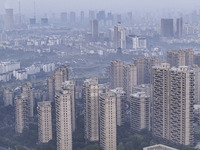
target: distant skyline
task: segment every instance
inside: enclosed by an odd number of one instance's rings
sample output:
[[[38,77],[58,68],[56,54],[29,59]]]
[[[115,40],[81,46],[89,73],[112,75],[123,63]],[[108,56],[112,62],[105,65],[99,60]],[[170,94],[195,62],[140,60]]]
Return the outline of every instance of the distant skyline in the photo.
[[[138,0],[140,1],[132,0],[35,0],[36,6],[36,13],[38,14],[51,13],[57,13],[67,11],[79,11],[83,10],[86,11],[91,9],[92,10],[103,10],[115,12],[120,12],[135,11],[146,11],[162,9],[164,8],[167,9],[186,10],[188,10],[200,8],[200,1],[198,0]],[[13,8],[15,13],[18,13],[19,9],[19,0],[0,0],[0,14],[4,13],[4,9],[7,8]],[[21,12],[25,14],[32,14],[34,9],[34,0],[20,0],[21,2]]]

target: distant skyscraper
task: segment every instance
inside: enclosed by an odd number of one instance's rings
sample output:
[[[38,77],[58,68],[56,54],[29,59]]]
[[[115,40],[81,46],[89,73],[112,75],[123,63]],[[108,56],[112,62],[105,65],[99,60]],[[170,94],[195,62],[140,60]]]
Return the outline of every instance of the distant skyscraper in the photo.
[[[89,19],[91,20],[95,19],[95,11],[91,10],[89,12]]]
[[[117,148],[117,133],[116,129],[117,127],[116,117],[117,112],[116,105],[116,97],[115,93],[111,92],[107,92],[100,95],[99,99],[100,115],[100,146],[101,146],[103,150],[116,150]]]
[[[62,66],[58,68],[54,71],[55,85],[55,91],[59,91],[61,89],[62,83],[69,80],[69,67],[67,66]]]
[[[183,50],[173,50],[167,51],[167,61],[172,67],[175,66],[175,67],[182,66],[190,66],[194,64],[194,51],[191,49],[187,49]]]
[[[84,11],[81,11],[80,14],[80,22],[83,23],[84,23],[85,15],[84,16]]]
[[[4,90],[3,96],[4,106],[9,106],[9,105],[13,106],[13,91],[11,89],[7,88],[5,89]]]
[[[182,37],[183,31],[183,19],[182,18],[178,18],[176,22],[177,32],[177,37],[180,38]]]
[[[121,25],[121,23],[118,23],[118,24],[114,26],[114,48],[117,48],[115,49],[120,48],[125,49],[126,47],[126,38],[127,32],[128,32],[126,28]]]
[[[170,68],[170,64],[161,64],[161,66],[157,66],[153,67],[153,108],[152,127],[152,131],[154,136],[168,140],[178,144],[189,145],[193,145],[194,140],[193,121],[193,108],[195,97],[195,84],[194,71],[185,66],[177,68]]]
[[[14,20],[13,9],[6,9],[5,12],[5,22],[4,29],[9,30],[10,30],[14,28]]]
[[[128,12],[127,16],[127,20],[130,25],[131,25],[133,21],[133,17],[132,12]]]
[[[73,25],[76,23],[76,13],[74,12],[70,12],[70,24]]]
[[[138,92],[131,95],[130,106],[130,119],[131,129],[135,131],[140,131],[142,129],[146,129],[150,130],[150,97],[144,92]]]
[[[37,106],[38,116],[38,134],[39,142],[42,143],[48,143],[52,138],[52,119],[51,106],[51,102],[49,101],[46,101],[42,102],[38,102],[38,108]]]
[[[54,76],[49,76],[47,79],[47,87],[48,101],[54,102],[55,92],[55,80]]]
[[[105,11],[99,11],[97,14],[97,19],[100,20],[105,20],[106,18],[106,16]]]
[[[174,35],[173,23],[173,19],[161,19],[161,36],[166,37],[173,37]]]
[[[98,20],[95,19],[91,21],[91,26],[92,36],[93,40],[97,41],[99,36],[98,25]]]
[[[48,25],[48,18],[41,18],[41,25]]]
[[[111,89],[114,89],[118,87],[122,87],[124,86],[123,82],[124,84],[124,69],[123,71],[124,67],[123,69],[124,65],[123,62],[120,60],[114,60],[116,61],[111,61],[110,70],[110,75]]]
[[[123,88],[117,88],[115,89],[109,90],[115,94],[116,102],[116,115],[117,125],[120,126],[124,124],[125,120],[125,106],[126,94],[123,90]]]
[[[30,25],[35,25],[36,23],[36,18],[30,18],[29,21]]]
[[[68,19],[67,14],[67,12],[62,12],[60,15],[61,23],[64,25],[68,24],[67,23],[67,17]]]
[[[72,100],[73,94],[70,89],[65,88],[65,86],[60,89],[60,90],[56,92],[55,100],[56,114],[56,126],[57,144],[57,150],[72,150],[72,112]]]
[[[91,79],[87,79],[84,83],[83,89],[84,91],[84,102],[85,108],[84,106],[85,111],[84,115],[85,127],[85,136],[86,140],[91,141],[89,142],[95,141],[99,141],[99,105],[99,91],[98,80],[97,78],[93,78]]]

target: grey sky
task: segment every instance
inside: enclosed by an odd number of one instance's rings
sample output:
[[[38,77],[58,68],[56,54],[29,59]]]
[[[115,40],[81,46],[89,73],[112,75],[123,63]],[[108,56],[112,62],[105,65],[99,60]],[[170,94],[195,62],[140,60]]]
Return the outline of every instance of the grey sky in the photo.
[[[54,12],[69,11],[73,10],[76,11],[80,10],[97,9],[103,9],[108,11],[121,12],[139,10],[145,10],[149,9],[149,10],[162,8],[166,8],[187,9],[192,9],[196,8],[200,6],[200,0],[35,0],[36,2],[36,7],[37,13]],[[15,12],[18,12],[18,4],[19,0],[0,0],[0,13],[3,13],[5,7],[10,7],[14,8]],[[34,0],[20,0],[21,2],[21,7],[22,13],[26,12],[27,13],[32,13],[33,11],[33,6]]]

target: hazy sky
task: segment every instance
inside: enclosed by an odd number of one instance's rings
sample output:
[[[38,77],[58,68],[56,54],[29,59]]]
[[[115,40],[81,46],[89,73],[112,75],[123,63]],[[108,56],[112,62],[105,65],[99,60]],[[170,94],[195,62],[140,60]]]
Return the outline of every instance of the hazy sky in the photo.
[[[148,10],[164,8],[169,9],[167,8],[186,9],[192,9],[200,7],[200,0],[35,0],[37,13],[45,13],[54,12],[58,13],[62,11],[69,11],[73,10],[75,11],[93,9],[103,10],[117,12],[124,12],[137,10],[141,11],[145,10],[149,9]],[[5,7],[10,7],[14,8],[14,9],[17,14],[19,6],[18,4],[19,0],[0,0],[0,13],[3,13]],[[34,0],[20,0],[21,2],[21,7],[22,13],[29,13],[29,14],[33,12],[33,8]]]

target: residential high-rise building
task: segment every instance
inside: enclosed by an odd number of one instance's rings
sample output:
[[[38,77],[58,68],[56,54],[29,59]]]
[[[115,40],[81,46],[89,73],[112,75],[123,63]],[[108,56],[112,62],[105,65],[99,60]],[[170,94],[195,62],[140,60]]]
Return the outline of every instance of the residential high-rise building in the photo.
[[[69,67],[67,66],[62,66],[58,68],[54,71],[55,85],[55,91],[59,91],[61,89],[62,85],[62,83],[69,80]]]
[[[110,74],[111,88],[114,89],[118,87],[123,87],[123,79],[124,81],[123,76],[124,72],[123,71],[123,67],[124,65],[122,61],[120,60],[114,60],[116,61],[111,61],[110,70]]]
[[[151,97],[150,98],[151,105],[153,100],[152,98],[152,84],[139,84],[141,85],[134,86],[132,94],[133,92],[133,94],[141,92],[146,94],[147,97]]]
[[[65,86],[64,86],[58,91],[56,91],[55,101],[56,113],[56,126],[57,144],[57,150],[72,150],[72,128],[73,130],[72,123],[72,100],[73,94],[70,89],[65,88]]]
[[[183,33],[183,19],[182,18],[178,18],[176,21],[176,25],[177,29],[176,28],[177,32],[176,30],[177,34],[177,37],[180,38],[182,37]]]
[[[195,54],[194,57],[194,64],[198,65],[200,68],[200,54]]]
[[[75,131],[76,125],[76,118],[75,103],[75,82],[74,80],[71,80],[63,82],[62,87],[63,89],[68,90],[70,91],[71,95],[71,109],[72,123],[72,131]]]
[[[187,145],[193,145],[194,140],[193,137],[193,108],[195,97],[195,80],[194,71],[188,67],[184,66],[177,68],[170,68],[170,64],[161,64],[161,66],[157,66],[153,67],[153,101],[154,99],[153,106],[152,127],[152,131],[154,136],[168,140],[178,144]]]
[[[123,90],[123,88],[118,88],[110,90],[110,91],[114,93],[116,98],[116,117],[117,125],[120,126],[124,124],[125,120],[125,106],[126,94]]]
[[[111,92],[107,92],[107,93],[100,94],[99,101],[100,109],[99,114],[100,112],[100,146],[101,146],[103,150],[116,150],[117,148],[117,135],[116,131],[117,123],[116,115],[117,111],[116,106],[116,97],[115,93]]]
[[[150,122],[151,124],[150,115],[150,97],[144,92],[138,92],[131,95],[130,106],[130,119],[131,129],[135,131],[140,131],[142,129],[146,129],[150,130]]]
[[[7,88],[5,90],[4,88],[3,96],[4,106],[9,106],[9,105],[13,106],[13,91],[11,89]]]
[[[133,62],[137,68],[137,83],[138,85],[143,84],[148,84],[152,82],[152,66],[158,65],[160,64],[160,60],[156,57],[145,57],[143,58],[139,58],[133,59]]]
[[[94,41],[97,41],[99,36],[98,25],[98,20],[94,19],[95,20],[91,20],[91,27],[92,37]]]
[[[194,51],[191,49],[187,49],[183,50],[173,50],[167,51],[167,61],[173,68],[173,66],[177,67],[182,66],[190,66],[194,64]]]
[[[4,29],[9,30],[13,29],[14,27],[14,20],[13,9],[5,9],[5,20]]]
[[[27,106],[28,112],[27,112],[29,117],[32,118],[34,115],[34,102],[35,104],[34,100],[33,91],[32,84],[29,82],[25,82],[27,83],[23,83],[21,89],[22,87],[22,94],[25,95],[28,102],[27,101]]]
[[[87,79],[84,83],[83,87],[84,93],[84,108],[85,112],[84,113],[85,131],[85,139],[88,141],[99,141],[99,105],[99,101],[98,103],[99,97],[99,92],[98,79],[96,78],[90,78],[92,79]]]
[[[38,108],[37,106],[38,116],[38,138],[40,143],[48,143],[52,138],[52,120],[51,105],[51,101],[44,101],[42,102],[38,102]]]
[[[54,76],[49,76],[47,79],[47,87],[48,101],[54,102],[52,101],[54,101],[55,93],[55,80]]]
[[[200,68],[196,65],[192,66],[192,67],[194,71],[195,77],[195,103],[196,105],[200,105]]]
[[[16,97],[15,100],[15,132],[18,133],[23,133],[24,129],[29,128],[29,121],[28,106],[28,101],[27,96],[22,93],[21,95]]]
[[[130,95],[132,94],[134,86],[138,85],[137,84],[137,69],[135,65],[133,64],[127,64],[129,65],[124,65],[124,79],[123,88],[126,93],[127,99],[128,100],[130,100]]]
[[[174,35],[174,31],[173,26],[174,28],[173,23],[173,19],[161,19],[161,36],[164,37],[173,37]]]

